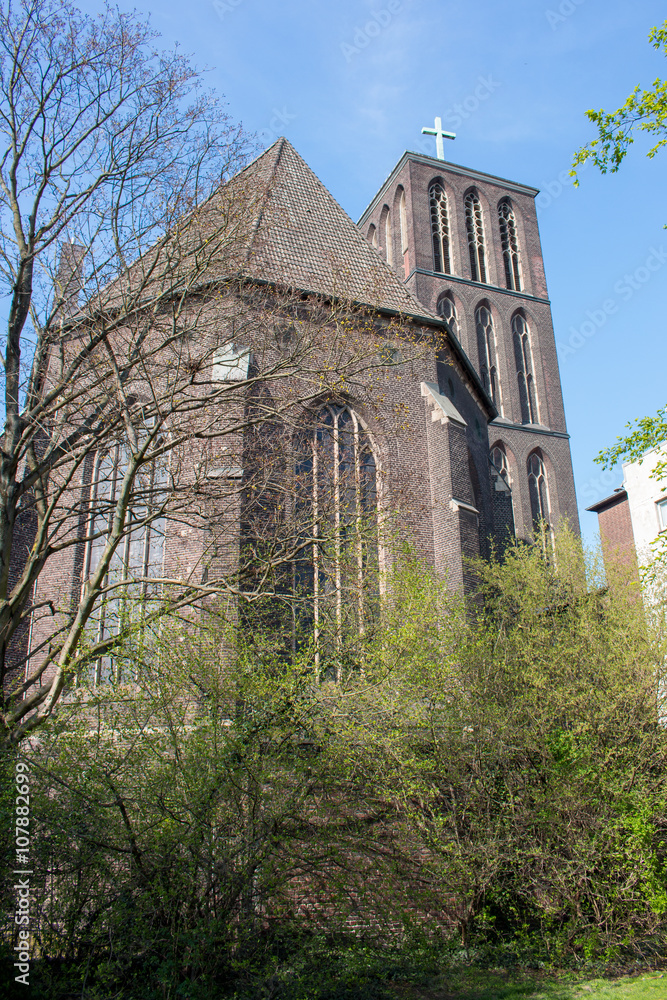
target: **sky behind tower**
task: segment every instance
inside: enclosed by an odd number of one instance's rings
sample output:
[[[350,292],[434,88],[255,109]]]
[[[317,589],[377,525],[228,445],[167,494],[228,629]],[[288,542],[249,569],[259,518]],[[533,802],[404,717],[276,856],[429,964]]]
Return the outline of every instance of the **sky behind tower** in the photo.
[[[185,4],[167,0],[144,7],[167,47],[176,41],[198,66],[208,68],[207,79],[226,98],[230,111],[265,147],[284,134],[355,221],[406,149],[435,155],[435,140],[420,135],[438,114],[458,138],[444,147],[447,160],[540,188],[537,204],[549,292],[551,298],[583,535],[590,539],[597,530],[596,517],[583,509],[620,485],[621,469],[605,474],[592,460],[633,418],[653,411],[666,402],[664,289],[667,276],[667,190],[664,180],[667,150],[651,161],[644,157],[650,143],[638,140],[618,174],[601,176],[591,166],[582,171],[579,190],[567,175],[575,149],[595,135],[584,114],[587,107],[615,109],[636,85],[649,86],[657,76],[667,76],[666,60],[646,41],[651,27],[665,20],[667,8],[652,0],[515,0],[512,4],[476,0],[198,0]],[[94,12],[97,0],[87,0],[79,6]]]

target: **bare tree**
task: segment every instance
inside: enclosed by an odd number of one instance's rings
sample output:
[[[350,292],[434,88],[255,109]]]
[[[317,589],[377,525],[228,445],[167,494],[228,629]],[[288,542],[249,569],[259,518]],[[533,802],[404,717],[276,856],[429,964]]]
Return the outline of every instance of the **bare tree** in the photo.
[[[5,743],[18,741],[50,715],[71,678],[100,666],[138,621],[132,605],[141,604],[141,628],[224,591],[236,599],[244,586],[238,576],[238,522],[244,498],[261,489],[263,471],[246,460],[248,432],[283,421],[294,425],[307,402],[333,394],[378,364],[378,330],[361,312],[354,322],[371,334],[368,347],[349,337],[350,309],[343,297],[325,300],[247,282],[248,253],[260,207],[260,194],[239,170],[247,150],[246,140],[181,55],[156,53],[149,28],[134,16],[107,9],[96,19],[50,0],[30,0],[19,7],[8,5],[0,18],[0,123],[5,141],[0,166],[0,278],[10,302],[4,351],[5,416],[0,473],[0,670],[3,688],[2,726]],[[294,560],[309,540],[286,533],[253,577],[251,597],[274,588],[274,566]]]

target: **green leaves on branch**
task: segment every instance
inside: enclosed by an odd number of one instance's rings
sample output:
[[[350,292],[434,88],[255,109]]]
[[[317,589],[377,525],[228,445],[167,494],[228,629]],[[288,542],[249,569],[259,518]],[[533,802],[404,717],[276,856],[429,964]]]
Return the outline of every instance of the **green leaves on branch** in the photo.
[[[637,85],[624,104],[614,112],[590,110],[586,112],[587,118],[598,128],[598,137],[580,148],[575,155],[571,174],[575,179],[575,186],[578,186],[576,168],[589,160],[603,173],[616,172],[627,154],[629,146],[635,142],[634,136],[637,130],[659,138],[646,155],[652,159],[667,142],[667,81],[656,78],[651,89],[643,90]],[[655,49],[660,50],[667,56],[667,21],[660,27],[654,27],[649,34],[649,40]]]

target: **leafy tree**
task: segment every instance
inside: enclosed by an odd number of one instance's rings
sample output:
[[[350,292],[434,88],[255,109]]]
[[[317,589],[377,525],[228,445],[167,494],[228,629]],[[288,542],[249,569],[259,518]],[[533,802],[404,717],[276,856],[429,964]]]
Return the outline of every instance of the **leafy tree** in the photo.
[[[586,112],[587,118],[598,128],[598,137],[580,148],[575,155],[572,173],[576,181],[576,167],[589,160],[604,173],[617,171],[626,155],[630,145],[634,143],[636,131],[645,132],[658,140],[649,150],[647,156],[652,159],[667,142],[667,81],[657,78],[650,89],[644,90],[638,85],[620,108],[613,112],[590,110]],[[667,20],[661,27],[653,27],[648,37],[653,47],[667,56]]]
[[[410,931],[540,960],[621,956],[631,949],[662,948],[667,910],[667,737],[664,725],[664,628],[617,587],[603,588],[592,564],[587,585],[580,542],[563,532],[553,562],[539,546],[515,545],[500,559],[476,565],[477,592],[467,603],[409,552],[394,557],[383,612],[361,657],[331,682],[305,632],[290,658],[264,625],[264,608],[248,642],[248,622],[236,634],[212,612],[195,632],[191,624],[167,628],[141,646],[135,638],[126,650],[147,680],[131,700],[100,690],[42,730],[40,751],[34,755],[35,881],[44,974],[70,968],[69,992],[80,992],[84,976],[91,990],[150,996],[187,989],[194,995],[281,988],[287,996],[301,943],[321,934],[338,942],[346,930],[388,946]]]
[[[586,112],[588,119],[597,127],[598,137],[580,148],[575,155],[572,172],[577,186],[576,167],[590,160],[603,173],[618,171],[638,131],[658,139],[646,154],[652,159],[667,142],[667,81],[657,78],[650,89],[644,90],[638,85],[620,108],[612,112],[590,110]],[[656,415],[637,419],[627,425],[631,433],[618,437],[615,444],[601,451],[595,460],[606,469],[611,468],[620,460],[641,461],[646,452],[663,444],[667,438],[666,412],[664,407]],[[667,56],[667,20],[662,26],[652,28],[648,37],[653,47]],[[660,461],[652,473],[652,477],[661,482],[667,471],[667,463]]]
[[[231,604],[274,589],[275,579],[307,542],[285,532],[280,544],[265,544],[252,581],[238,575],[238,513],[249,497],[269,496],[282,514],[293,502],[261,463],[249,462],[248,439],[281,426],[294,428],[299,410],[378,366],[378,332],[367,318],[345,304],[344,281],[334,302],[248,284],[243,279],[261,195],[239,172],[251,146],[194,69],[180,54],[155,52],[153,32],[136,16],[108,7],[96,18],[54,0],[27,0],[6,5],[0,14],[0,129],[4,142],[0,166],[0,290],[10,302],[3,345],[4,422],[0,468],[0,742],[18,742],[50,715],[73,679],[109,660],[130,634],[224,593]],[[195,555],[162,560],[164,539],[190,535],[207,541]]]

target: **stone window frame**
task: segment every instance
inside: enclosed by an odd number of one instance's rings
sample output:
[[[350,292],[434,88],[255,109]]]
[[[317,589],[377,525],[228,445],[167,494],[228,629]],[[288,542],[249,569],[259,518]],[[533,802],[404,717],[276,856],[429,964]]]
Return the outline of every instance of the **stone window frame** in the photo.
[[[90,618],[95,630],[95,642],[101,642],[105,637],[118,633],[132,600],[139,598],[141,613],[145,601],[160,596],[161,586],[152,587],[149,579],[163,576],[166,551],[166,519],[164,515],[156,516],[151,507],[157,496],[159,505],[168,479],[168,468],[152,460],[138,471],[135,484],[145,480],[143,491],[145,502],[134,503],[127,513],[126,531],[113,556],[102,586],[112,589],[103,595]],[[127,444],[119,439],[112,446],[95,452],[90,482],[87,486],[87,501],[88,511],[81,583],[81,597],[91,574],[95,571],[108,537],[123,476]],[[119,683],[123,680],[119,666],[111,654],[98,658],[93,668],[91,680],[94,685]]]
[[[430,182],[428,190],[433,259],[433,268],[435,273],[449,275],[453,274],[452,263],[451,228],[449,218],[449,207],[446,189],[441,178],[437,177]]]
[[[553,527],[553,518],[549,478],[544,454],[541,448],[534,448],[527,457],[526,464],[532,528],[535,535],[539,537],[542,545],[546,552],[548,542],[552,551],[554,546]]]
[[[511,318],[511,328],[515,359],[521,416],[521,424],[540,424],[540,406],[535,377],[535,369],[530,328],[527,318],[523,309],[518,309]]]
[[[311,489],[304,492],[305,499],[311,503],[313,632],[316,671],[320,669],[320,630],[325,599],[332,597],[324,592],[328,573],[334,599],[334,611],[337,643],[342,643],[344,582],[343,577],[343,526],[353,525],[354,544],[353,567],[356,571],[356,620],[360,637],[364,635],[368,611],[365,576],[368,562],[361,531],[363,516],[370,512],[364,509],[362,474],[363,457],[371,457],[373,479],[371,495],[375,514],[375,554],[379,575],[379,589],[381,594],[384,559],[381,528],[382,492],[381,467],[377,445],[370,430],[349,400],[328,400],[312,408],[307,418],[310,425],[308,430]],[[331,566],[327,572],[324,568],[326,556],[322,531],[320,500],[322,491],[318,477],[327,451],[321,447],[329,427],[331,432],[333,491],[329,516],[333,525],[333,545]],[[341,446],[341,419],[345,414],[348,418],[342,426],[343,433],[350,433],[344,426],[351,423],[352,449],[354,465],[352,477],[345,486],[346,465]],[[354,508],[351,512],[342,493],[350,494],[350,484],[354,494]],[[342,679],[338,663],[334,680],[338,684]]]
[[[505,196],[498,202],[498,217],[506,285],[509,290],[522,291],[521,264],[518,240],[518,228],[513,203],[509,197]]]
[[[488,284],[488,267],[486,257],[486,245],[482,203],[477,189],[473,187],[464,194],[464,207],[467,238],[472,280],[484,284]]]
[[[391,218],[391,212],[389,206],[385,203],[380,214],[379,227],[381,244],[388,266],[393,267],[394,254],[393,249],[393,236]]]
[[[479,302],[475,309],[474,318],[481,377],[484,385],[498,410],[499,415],[503,415],[503,400],[499,373],[498,350],[498,341],[492,307],[488,301],[484,299]],[[482,310],[488,315],[488,322],[482,322],[481,318]]]
[[[505,444],[500,439],[490,448],[489,455],[489,459],[493,468],[503,480],[509,489],[512,490],[512,477],[509,460]]]
[[[461,339],[461,334],[459,318],[455,300],[451,291],[447,290],[439,295],[436,305],[436,310],[438,315],[447,322],[453,334],[460,343]],[[451,316],[447,315],[447,310],[444,303],[448,303],[449,309]]]

